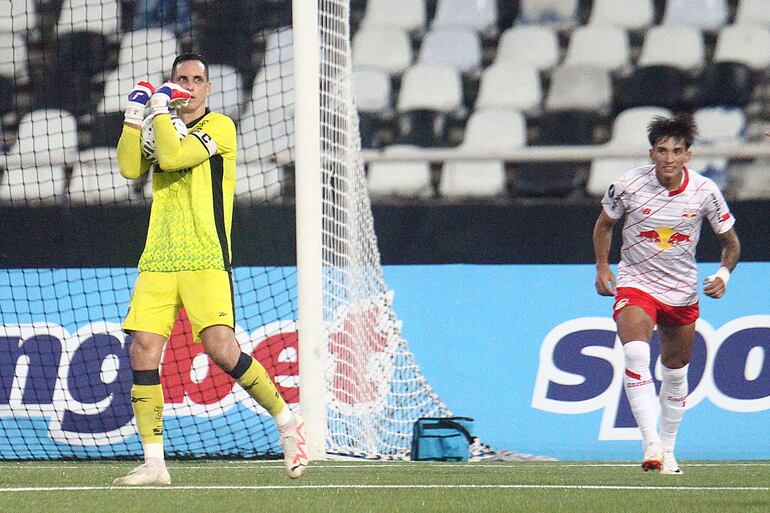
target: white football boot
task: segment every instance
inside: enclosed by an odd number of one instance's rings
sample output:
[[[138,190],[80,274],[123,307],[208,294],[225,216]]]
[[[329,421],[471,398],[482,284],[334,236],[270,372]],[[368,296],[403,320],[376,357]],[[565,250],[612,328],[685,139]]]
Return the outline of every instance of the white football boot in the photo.
[[[663,451],[659,442],[651,442],[644,445],[644,453],[642,467],[645,472],[652,470],[660,470],[663,463]]]
[[[663,450],[663,456],[662,465],[660,469],[660,474],[679,475],[684,473],[676,461],[674,454],[672,450]]]
[[[278,429],[284,454],[284,461],[287,474],[290,478],[295,479],[302,476],[309,460],[307,450],[304,420],[298,415],[294,413],[294,419],[285,426]]]
[[[169,485],[171,482],[169,473],[164,463],[146,462],[132,470],[128,475],[114,480],[112,485],[119,486],[163,485]]]

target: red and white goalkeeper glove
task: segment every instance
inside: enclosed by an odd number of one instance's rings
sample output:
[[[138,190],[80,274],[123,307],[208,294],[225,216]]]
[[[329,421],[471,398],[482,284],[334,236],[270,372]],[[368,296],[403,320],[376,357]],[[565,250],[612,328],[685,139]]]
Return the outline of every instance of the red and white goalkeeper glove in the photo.
[[[148,104],[150,109],[150,113],[153,117],[159,114],[165,114],[169,113],[169,109],[174,109],[180,107],[186,106],[191,97],[191,93],[182,87],[172,82],[167,82],[160,86],[150,98]]]
[[[144,118],[145,107],[151,96],[155,93],[155,89],[151,83],[143,81],[137,84],[128,95],[128,102],[124,117],[124,122],[135,125],[141,125]]]

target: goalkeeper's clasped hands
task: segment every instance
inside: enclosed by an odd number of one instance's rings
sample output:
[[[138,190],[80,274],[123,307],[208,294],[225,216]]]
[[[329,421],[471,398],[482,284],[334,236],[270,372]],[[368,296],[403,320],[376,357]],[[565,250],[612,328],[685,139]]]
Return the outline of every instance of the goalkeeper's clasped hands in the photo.
[[[128,95],[128,104],[124,116],[124,122],[139,127],[143,122],[146,106],[150,111],[149,115],[168,114],[170,109],[187,106],[192,93],[172,81],[166,82],[156,90],[150,82],[140,81]]]

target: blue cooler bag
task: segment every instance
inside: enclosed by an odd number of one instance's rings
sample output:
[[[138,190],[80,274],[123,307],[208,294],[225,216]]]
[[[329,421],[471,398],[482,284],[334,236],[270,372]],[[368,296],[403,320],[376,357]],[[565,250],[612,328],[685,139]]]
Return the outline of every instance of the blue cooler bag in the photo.
[[[467,461],[469,457],[470,447],[474,440],[472,429],[474,419],[467,417],[447,417],[443,418],[419,418],[414,425],[411,452],[411,460],[416,461],[432,460],[437,461]]]

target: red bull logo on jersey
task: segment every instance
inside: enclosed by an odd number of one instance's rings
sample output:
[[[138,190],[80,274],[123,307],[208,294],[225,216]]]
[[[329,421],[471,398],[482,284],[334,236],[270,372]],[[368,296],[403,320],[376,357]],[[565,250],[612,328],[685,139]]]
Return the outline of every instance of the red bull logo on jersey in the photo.
[[[676,231],[674,229],[666,227],[662,227],[650,230],[640,231],[637,237],[656,244],[660,249],[668,249],[679,245],[693,243],[692,239],[690,235]]]
[[[578,414],[603,411],[598,439],[603,440],[633,440],[641,437],[623,388],[623,376],[626,371],[623,352],[611,318],[575,318],[557,326],[548,333],[541,344],[539,364],[531,404],[534,409],[561,414]],[[688,371],[689,393],[687,397],[687,409],[694,408],[703,400],[730,412],[757,412],[770,409],[770,369],[764,356],[770,352],[770,315],[756,315],[738,318],[716,329],[702,319],[697,320],[695,342]],[[660,390],[660,370],[659,345],[656,339],[651,346],[651,371],[656,388]]]

